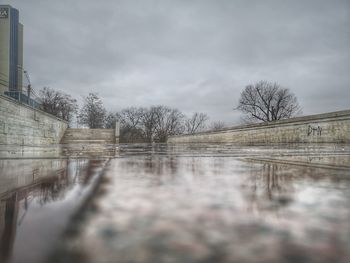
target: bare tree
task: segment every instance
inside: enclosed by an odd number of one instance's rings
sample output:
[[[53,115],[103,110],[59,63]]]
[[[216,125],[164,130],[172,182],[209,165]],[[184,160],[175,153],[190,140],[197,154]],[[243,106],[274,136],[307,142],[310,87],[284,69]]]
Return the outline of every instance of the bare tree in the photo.
[[[119,119],[117,114],[112,112],[109,112],[106,117],[105,120],[105,128],[110,129],[114,129],[116,123]]]
[[[73,117],[77,112],[78,108],[77,102],[75,98],[74,100],[70,95],[64,94],[63,93],[62,99],[59,104],[59,106],[61,114],[60,116],[70,124],[71,124]]]
[[[135,107],[130,107],[123,109],[121,112],[117,113],[117,117],[122,125],[125,126],[129,126],[133,128],[137,128],[141,125],[142,121],[142,118],[144,113],[144,109],[140,107],[139,108]]]
[[[155,135],[157,123],[156,124],[157,116],[157,107],[155,106],[153,106],[146,110],[145,110],[142,118],[143,130],[143,134],[145,141],[150,143],[154,141]]]
[[[155,129],[155,139],[160,142],[166,142],[168,137],[168,136],[180,134],[184,131],[184,124],[183,126],[184,115],[177,109],[173,109],[166,106],[157,106],[155,107],[154,107],[156,124]]]
[[[89,95],[85,98],[84,99],[84,104],[81,109],[78,118],[79,123],[87,126],[90,128],[103,128],[105,123],[106,111],[103,105],[103,103],[96,93],[89,93]]]
[[[249,85],[242,91],[241,95],[237,109],[241,110],[245,114],[248,121],[261,121],[265,122],[289,118],[292,117],[301,112],[301,109],[298,103],[296,96],[292,93],[287,88],[283,88],[276,83],[272,83],[265,81],[261,81],[253,85]]]
[[[214,121],[216,122],[212,122],[209,127],[209,130],[213,131],[217,131],[222,129],[225,128],[225,123],[221,121]]]
[[[120,138],[121,141],[126,142],[140,142],[144,141],[143,136],[143,129],[142,122],[145,110],[144,108],[140,107],[139,108],[135,107],[129,107],[116,114],[116,116],[119,121],[121,125]]]
[[[47,87],[42,88],[39,93],[40,95],[40,99],[42,103],[42,109],[47,112],[65,120],[70,123],[73,117],[76,113],[78,108],[76,99],[74,99],[69,95],[65,93]]]
[[[208,115],[204,113],[200,113],[196,112],[189,118],[185,120],[185,128],[187,133],[189,134],[193,134],[204,129],[206,124],[206,123],[209,119]]]
[[[42,108],[44,111],[54,115],[57,116],[61,113],[60,112],[59,104],[62,98],[62,95],[58,92],[55,90],[48,87],[45,87],[39,91],[39,96],[42,104]]]
[[[166,142],[168,136],[184,133],[184,120],[185,116],[177,109],[170,108],[166,106],[153,106],[149,108],[137,107],[129,107],[115,114],[111,113],[107,116],[106,125],[107,126],[113,123],[116,118],[121,123],[120,135],[120,141],[127,143],[142,142]]]

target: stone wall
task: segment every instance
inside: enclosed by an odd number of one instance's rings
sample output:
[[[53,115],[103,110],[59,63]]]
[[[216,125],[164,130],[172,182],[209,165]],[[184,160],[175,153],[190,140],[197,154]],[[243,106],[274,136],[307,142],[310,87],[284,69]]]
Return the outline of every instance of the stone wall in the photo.
[[[192,135],[185,135],[173,136],[168,139],[168,143],[228,143],[251,144],[293,143],[350,143],[350,110],[315,115],[307,116],[272,122],[241,126],[234,127],[215,132],[205,132]]]
[[[61,140],[61,144],[75,144],[77,143],[90,144],[94,143],[99,144],[113,144],[118,143],[119,137],[116,137],[115,129],[99,129],[77,128],[70,128],[68,129],[67,129],[64,135]]]
[[[68,126],[67,122],[55,117],[52,115],[30,107],[6,96],[0,95],[0,145],[16,145],[37,146],[58,144]]]

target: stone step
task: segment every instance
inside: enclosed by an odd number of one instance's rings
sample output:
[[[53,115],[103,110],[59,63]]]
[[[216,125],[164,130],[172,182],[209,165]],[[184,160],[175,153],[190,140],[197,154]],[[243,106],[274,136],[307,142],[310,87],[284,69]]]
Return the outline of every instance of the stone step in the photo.
[[[96,140],[113,140],[114,138],[114,136],[78,136],[80,137],[76,136],[64,136],[63,139],[66,140],[91,140],[89,139]]]
[[[91,144],[89,143],[94,144],[113,144],[114,142],[114,140],[96,140],[90,139],[92,140],[61,140],[61,144],[82,144],[84,143]]]
[[[61,140],[61,144],[114,144],[115,142],[115,133],[114,129],[74,129],[70,128],[66,130],[64,135]]]

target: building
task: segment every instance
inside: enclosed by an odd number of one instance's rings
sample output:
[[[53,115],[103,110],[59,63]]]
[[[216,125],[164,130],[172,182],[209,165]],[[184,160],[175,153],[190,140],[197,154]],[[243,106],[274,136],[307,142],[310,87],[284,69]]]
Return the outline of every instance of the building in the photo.
[[[19,14],[18,10],[14,8],[9,5],[0,5],[0,94],[4,94],[6,92],[15,92],[22,93],[23,81],[23,25],[19,21]]]

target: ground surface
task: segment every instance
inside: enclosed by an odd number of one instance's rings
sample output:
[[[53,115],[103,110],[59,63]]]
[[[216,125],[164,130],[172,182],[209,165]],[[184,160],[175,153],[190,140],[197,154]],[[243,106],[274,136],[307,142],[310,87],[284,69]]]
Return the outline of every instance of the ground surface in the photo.
[[[350,262],[350,146],[330,145],[315,146],[295,145],[272,147],[240,147],[229,145],[199,145],[177,146],[155,145],[146,147],[120,146],[118,158],[111,159],[104,173],[104,181],[100,186],[100,195],[93,200],[94,205],[78,223],[78,233],[65,238],[64,243],[52,257],[52,261],[71,262],[79,260],[83,262],[345,262]]]
[[[21,263],[39,263],[46,262],[51,250],[55,248],[60,242],[60,237],[69,223],[71,218],[90,194],[97,183],[98,176],[104,167],[106,160],[80,159],[69,159],[56,157],[48,159],[44,150],[44,156],[40,157],[38,149],[36,149],[35,158],[16,159],[0,159],[0,262]]]

